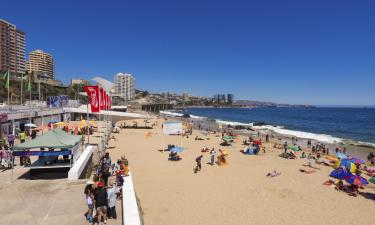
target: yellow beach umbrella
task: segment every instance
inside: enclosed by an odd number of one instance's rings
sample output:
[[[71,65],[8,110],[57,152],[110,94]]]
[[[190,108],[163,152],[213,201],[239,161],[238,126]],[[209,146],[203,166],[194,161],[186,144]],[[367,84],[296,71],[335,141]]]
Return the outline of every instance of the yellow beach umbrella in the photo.
[[[63,122],[58,122],[53,125],[55,126],[64,126],[66,124]]]

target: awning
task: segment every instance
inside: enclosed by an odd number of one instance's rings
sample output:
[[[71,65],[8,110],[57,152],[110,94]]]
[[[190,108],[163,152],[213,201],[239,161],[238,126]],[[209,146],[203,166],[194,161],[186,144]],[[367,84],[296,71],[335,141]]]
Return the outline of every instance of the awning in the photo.
[[[72,135],[67,133],[61,129],[57,128],[53,130],[48,132],[43,135],[31,140],[24,143],[19,144],[12,147],[13,150],[21,150],[37,148],[53,148],[57,149],[68,148],[72,148],[78,144],[81,140],[83,136],[76,135]]]

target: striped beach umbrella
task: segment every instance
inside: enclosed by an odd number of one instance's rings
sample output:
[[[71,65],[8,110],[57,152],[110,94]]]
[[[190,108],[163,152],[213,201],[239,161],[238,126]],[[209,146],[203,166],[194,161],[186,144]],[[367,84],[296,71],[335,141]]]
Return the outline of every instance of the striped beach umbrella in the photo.
[[[360,186],[367,185],[369,182],[364,178],[360,176],[354,175],[352,175],[345,178],[345,179],[348,183],[353,184]]]

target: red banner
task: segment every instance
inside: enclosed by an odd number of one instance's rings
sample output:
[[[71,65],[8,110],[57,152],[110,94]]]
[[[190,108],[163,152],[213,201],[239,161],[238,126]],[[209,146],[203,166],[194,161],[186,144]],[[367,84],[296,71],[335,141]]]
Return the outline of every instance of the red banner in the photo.
[[[108,110],[108,96],[106,92],[104,93],[105,99],[105,104],[104,102],[105,108],[105,110]]]
[[[100,88],[100,109],[103,110],[104,110],[104,101],[105,103],[104,94],[104,90]]]
[[[84,88],[87,93],[87,94],[89,98],[89,102],[91,106],[91,111],[94,112],[98,112],[100,111],[99,100],[99,87],[97,86],[85,86]]]

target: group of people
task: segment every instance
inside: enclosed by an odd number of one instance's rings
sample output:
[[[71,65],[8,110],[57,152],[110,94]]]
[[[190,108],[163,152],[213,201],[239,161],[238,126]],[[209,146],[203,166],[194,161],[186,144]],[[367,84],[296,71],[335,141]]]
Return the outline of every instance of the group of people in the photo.
[[[226,165],[228,164],[227,157],[228,157],[228,153],[225,150],[219,149],[219,155],[216,157],[217,152],[216,151],[213,147],[210,151],[207,147],[205,147],[200,151],[203,152],[209,152],[210,158],[209,162],[208,162],[211,166],[215,165],[215,156],[217,160],[216,161],[217,165],[221,166]],[[201,154],[195,159],[196,163],[196,167],[194,168],[194,172],[196,173],[202,170],[202,165],[201,163],[204,156],[202,155],[204,154]]]
[[[85,214],[86,219],[89,223],[96,224],[106,224],[108,219],[117,219],[116,206],[116,200],[121,198],[122,192],[122,188],[124,181],[123,176],[127,176],[129,171],[128,165],[128,161],[125,156],[121,157],[116,163],[112,163],[109,153],[107,153],[101,158],[97,167],[95,175],[93,176],[93,180],[88,181],[84,191],[87,206],[88,210]],[[114,175],[116,179],[111,179]]]

